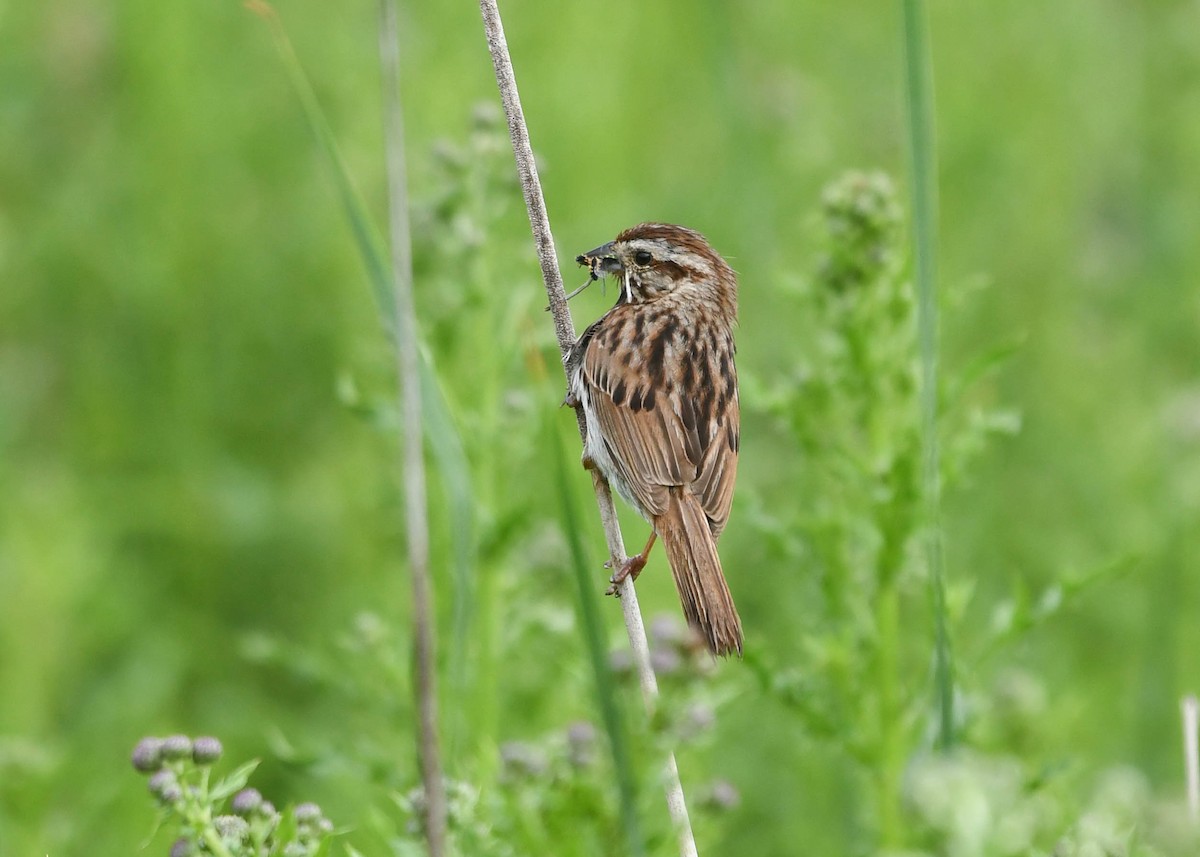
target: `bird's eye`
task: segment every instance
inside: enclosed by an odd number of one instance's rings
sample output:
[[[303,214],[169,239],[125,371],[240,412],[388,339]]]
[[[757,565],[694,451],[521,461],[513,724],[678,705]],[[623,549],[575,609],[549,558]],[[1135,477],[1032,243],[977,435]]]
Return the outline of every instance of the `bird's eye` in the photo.
[[[653,260],[652,254],[650,252],[643,250],[635,251],[634,258],[635,263],[641,266],[648,266]]]

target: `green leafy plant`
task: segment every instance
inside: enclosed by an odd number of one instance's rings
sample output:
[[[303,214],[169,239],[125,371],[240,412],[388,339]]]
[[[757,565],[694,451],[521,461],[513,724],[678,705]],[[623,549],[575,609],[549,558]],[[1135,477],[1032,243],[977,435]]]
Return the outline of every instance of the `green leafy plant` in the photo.
[[[928,522],[923,481],[916,303],[901,248],[904,220],[895,189],[886,174],[850,172],[831,182],[822,195],[823,252],[813,277],[799,289],[809,346],[799,369],[779,387],[762,391],[762,408],[782,422],[803,454],[806,509],[797,521],[759,510],[755,517],[781,553],[819,577],[818,623],[804,637],[805,662],[795,668],[762,668],[761,677],[770,690],[798,715],[810,734],[845,751],[869,783],[874,833],[883,846],[894,847],[906,841],[902,779],[913,753],[928,742],[930,686],[909,677],[926,675],[936,624],[953,622],[955,605],[929,604],[928,567],[919,548]]]
[[[203,853],[224,857],[319,857],[328,853],[333,826],[315,803],[303,803],[281,812],[256,789],[245,787],[258,762],[248,762],[214,782],[211,770],[224,752],[219,739],[207,736],[191,738],[182,734],[164,738],[148,737],[138,742],[132,753],[133,768],[148,777],[148,788],[160,808],[158,825],[178,832],[169,857],[186,857]]]

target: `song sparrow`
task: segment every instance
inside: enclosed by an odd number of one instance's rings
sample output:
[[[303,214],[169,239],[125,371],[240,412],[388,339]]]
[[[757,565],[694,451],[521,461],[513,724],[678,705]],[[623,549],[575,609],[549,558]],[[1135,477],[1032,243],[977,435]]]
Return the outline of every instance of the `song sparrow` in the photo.
[[[621,284],[617,304],[583,333],[568,358],[568,404],[583,409],[587,430],[583,458],[584,467],[595,468],[654,528],[642,553],[629,559],[614,575],[614,583],[639,574],[657,537],[663,540],[685,616],[715,655],[742,654],[741,622],[722,572],[716,544],[729,516],[739,453],[739,408],[732,329],[736,316],[736,274],[697,231],[674,225],[646,223],[621,232],[615,240],[577,258],[593,275],[614,274]]]

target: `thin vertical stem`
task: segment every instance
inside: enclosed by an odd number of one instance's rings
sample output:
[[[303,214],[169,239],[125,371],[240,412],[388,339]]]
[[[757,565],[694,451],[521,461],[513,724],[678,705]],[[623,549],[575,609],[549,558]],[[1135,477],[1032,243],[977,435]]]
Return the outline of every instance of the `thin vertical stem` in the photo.
[[[429,579],[429,543],[423,443],[419,357],[412,285],[411,239],[409,225],[403,127],[399,81],[399,52],[397,38],[397,16],[394,0],[381,0],[379,33],[389,208],[389,230],[394,301],[394,324],[398,382],[400,387],[403,425],[403,470],[407,537],[414,614],[413,635],[415,686],[419,725],[418,753],[425,795],[424,829],[431,857],[440,857],[445,853],[446,823],[446,803],[438,740],[435,659],[432,594]]]
[[[922,0],[902,0],[905,35],[905,65],[909,136],[910,174],[913,215],[913,252],[918,303],[918,331],[920,349],[923,458],[922,479],[926,511],[925,544],[935,625],[935,677],[938,717],[937,746],[947,750],[954,744],[954,671],[946,608],[940,499],[941,489],[940,456],[938,433],[938,311],[936,277],[937,223],[936,162],[934,143],[932,90],[926,16]]]
[[[445,793],[438,745],[433,613],[429,576],[429,547],[422,435],[421,365],[417,348],[415,312],[412,299],[411,244],[408,218],[402,117],[399,94],[398,47],[395,42],[396,18],[393,0],[381,0],[380,45],[390,213],[391,264],[389,269],[366,208],[354,187],[332,131],[274,7],[263,0],[246,0],[246,7],[266,20],[319,147],[329,159],[342,203],[362,257],[382,315],[395,345],[404,434],[403,478],[406,500],[406,528],[412,580],[414,620],[414,688],[419,714],[419,756],[426,799],[425,827],[431,855],[441,857],[445,847]],[[435,399],[431,409],[436,425],[440,412]],[[435,452],[449,449],[448,444],[435,445]]]
[[[900,848],[902,844],[901,785],[905,760],[903,716],[898,671],[898,646],[900,634],[900,595],[894,576],[882,580],[875,598],[876,631],[878,636],[876,685],[879,698],[879,746],[875,769],[879,843],[883,849]]]
[[[564,366],[576,339],[574,328],[567,305],[542,191],[520,101],[519,94],[496,0],[479,0],[485,33],[510,133],[516,162]],[[653,712],[658,691],[649,656],[649,648],[633,582],[630,576],[620,585],[619,595],[647,712]],[[669,814],[677,832],[681,857],[695,857],[697,852],[674,754],[669,752],[663,776]],[[623,540],[608,484],[593,471],[595,494],[613,568],[619,568],[626,558]],[[581,438],[586,432],[582,412],[576,411]]]
[[[557,428],[550,420],[546,420],[547,448],[554,450],[560,497],[559,505],[578,591],[579,616],[595,678],[597,704],[608,736],[613,759],[627,852],[632,857],[642,857],[645,853],[641,828],[636,809],[636,779],[627,736],[614,687],[614,680],[608,665],[608,655],[599,601],[601,596],[595,590],[595,582],[580,532],[581,528],[573,493],[570,488],[569,457]]]
[[[1185,766],[1187,801],[1190,817],[1193,822],[1200,823],[1200,702],[1195,695],[1189,695],[1182,700],[1181,707],[1183,730],[1184,762]]]

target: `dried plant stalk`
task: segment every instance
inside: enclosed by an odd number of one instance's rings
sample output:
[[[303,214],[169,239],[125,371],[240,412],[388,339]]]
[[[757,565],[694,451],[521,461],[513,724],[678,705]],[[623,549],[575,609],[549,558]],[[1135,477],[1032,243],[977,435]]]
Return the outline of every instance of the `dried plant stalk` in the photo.
[[[544,200],[496,0],[479,0],[485,32],[508,125],[519,175],[564,367],[577,336],[568,309]],[[648,643],[632,578],[625,578],[618,591],[646,709],[652,713],[658,696],[657,683],[650,662]],[[677,832],[680,854],[684,857],[695,857],[697,852],[675,758],[671,752],[665,764],[664,783],[669,814]],[[592,471],[595,494],[613,568],[619,568],[627,558],[616,512],[608,484],[596,471]],[[576,411],[581,437],[586,433],[582,412]]]
[[[414,619],[413,632],[415,684],[419,734],[418,753],[425,797],[423,825],[430,857],[441,857],[445,852],[446,828],[446,799],[438,739],[433,605],[429,574],[429,544],[419,361],[415,311],[412,289],[411,239],[409,224],[402,113],[399,86],[399,61],[395,0],[380,0],[379,46],[381,63],[389,210],[389,229],[394,297],[394,339],[402,407],[404,480],[407,541],[412,589]]]

